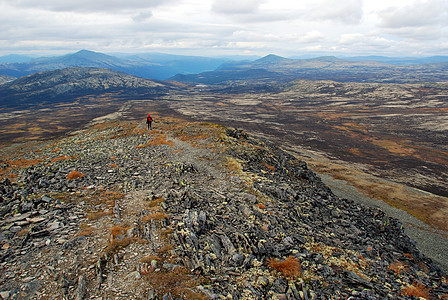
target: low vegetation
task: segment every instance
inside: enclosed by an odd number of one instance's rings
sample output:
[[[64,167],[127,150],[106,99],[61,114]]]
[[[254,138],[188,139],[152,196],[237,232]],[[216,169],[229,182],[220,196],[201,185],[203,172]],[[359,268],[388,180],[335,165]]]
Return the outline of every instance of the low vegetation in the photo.
[[[274,258],[269,258],[267,261],[268,266],[282,274],[285,277],[293,279],[301,276],[302,274],[302,270],[300,262],[298,259],[292,256],[290,256],[283,260],[282,260]]]

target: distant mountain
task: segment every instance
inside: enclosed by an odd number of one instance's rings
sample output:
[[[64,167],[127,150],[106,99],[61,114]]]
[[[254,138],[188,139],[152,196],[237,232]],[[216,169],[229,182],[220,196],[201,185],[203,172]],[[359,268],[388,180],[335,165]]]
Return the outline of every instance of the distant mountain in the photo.
[[[0,84],[1,84],[12,81],[13,80],[17,78],[11,76],[5,75],[0,75]]]
[[[400,66],[374,61],[365,60],[359,61],[353,61],[330,56],[320,57],[308,59],[290,59],[271,54],[255,61],[245,61],[224,63],[213,72],[202,73],[194,75],[178,76],[172,77],[171,80],[187,81],[201,83],[220,83],[234,81],[249,81],[260,80],[269,81],[305,79],[312,80],[332,80],[344,82],[414,82],[448,80],[448,63],[426,64],[406,66]]]
[[[113,93],[118,97],[126,98],[131,97],[134,99],[141,97],[154,97],[163,95],[173,87],[163,83],[152,80],[140,78],[123,73],[114,71],[108,69],[90,68],[72,67],[50,71],[45,71],[26,76],[4,84],[0,86],[0,106],[16,106],[45,103],[53,103],[70,101],[77,97],[89,95],[95,95],[107,93]]]
[[[107,68],[112,70],[125,72],[129,74],[145,78],[150,78],[162,80],[180,73],[187,74],[204,72],[213,70],[226,61],[225,59],[218,59],[202,57],[160,54],[144,54],[132,55],[120,58],[105,54],[86,50],[82,50],[72,54],[48,58],[39,58],[24,62],[6,63],[0,65],[0,74],[18,77],[29,75],[41,71],[53,70],[71,67],[84,67]]]
[[[287,63],[292,61],[294,60],[290,59],[279,56],[272,54],[270,54],[266,56],[261,58],[254,61],[253,64],[257,65],[258,64],[278,64]]]
[[[418,57],[395,57],[373,56],[358,56],[354,57],[348,57],[344,59],[354,61],[373,61],[380,62],[397,65],[413,65],[417,64],[440,63],[448,63],[448,56],[437,56],[417,58]]]
[[[158,65],[147,63],[143,65],[139,64],[123,59],[118,58],[100,53],[84,50],[82,50],[73,54],[48,58],[40,58],[32,60],[28,62],[20,63],[4,64],[0,65],[0,74],[8,75],[18,77],[29,75],[37,72],[60,69],[71,67],[85,67],[108,68],[117,71],[121,71],[138,76],[150,78],[153,77],[159,77],[163,71],[161,72],[162,67]],[[171,73],[167,73],[162,75],[168,75]]]
[[[196,56],[189,56],[177,55],[158,53],[147,53],[143,54],[137,54],[124,57],[127,59],[134,62],[158,64],[166,68],[170,72],[174,74],[191,74],[214,70],[220,65],[229,60],[228,59],[222,58],[215,58]]]
[[[241,81],[250,80],[289,80],[300,79],[369,82],[406,82],[448,80],[445,67],[448,63],[448,56],[437,56],[419,59],[407,58],[400,59],[377,56],[354,57],[344,59],[330,56],[302,59],[286,58],[272,54],[253,60],[242,60],[236,61],[225,58],[214,58],[198,56],[188,56],[157,53],[149,53],[114,56],[86,50],[82,50],[75,53],[55,57],[34,59],[27,61],[6,63],[0,64],[0,75],[6,75],[14,77],[20,77],[39,72],[74,67],[82,67],[105,68],[130,74],[136,76],[161,80],[169,79],[174,80],[207,83],[218,83],[235,80]],[[3,58],[7,61],[20,60],[20,56],[11,55]]]
[[[0,59],[0,64],[9,63],[16,63],[27,62],[33,60],[33,57],[22,55],[11,54],[9,55],[1,56]]]

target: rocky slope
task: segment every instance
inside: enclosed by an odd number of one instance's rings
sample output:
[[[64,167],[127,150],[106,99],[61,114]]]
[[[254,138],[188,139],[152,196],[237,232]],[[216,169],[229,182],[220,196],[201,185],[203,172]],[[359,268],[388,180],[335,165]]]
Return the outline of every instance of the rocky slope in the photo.
[[[442,299],[448,295],[447,275],[417,250],[414,242],[405,235],[401,224],[383,213],[335,196],[305,164],[267,141],[252,138],[242,131],[209,124],[187,123],[172,119],[163,119],[154,124],[156,129],[148,131],[143,123],[117,122],[99,124],[68,137],[41,143],[14,145],[2,149],[0,199],[1,228],[0,239],[0,295],[5,299],[333,299],[408,299],[415,297]]]

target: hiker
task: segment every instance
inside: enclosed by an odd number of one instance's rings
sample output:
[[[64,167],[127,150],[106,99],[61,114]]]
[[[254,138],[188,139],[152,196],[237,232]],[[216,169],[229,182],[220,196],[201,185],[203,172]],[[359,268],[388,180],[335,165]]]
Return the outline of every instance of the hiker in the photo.
[[[147,122],[148,130],[151,128],[152,130],[152,116],[151,118],[150,114],[148,114],[146,124]]]

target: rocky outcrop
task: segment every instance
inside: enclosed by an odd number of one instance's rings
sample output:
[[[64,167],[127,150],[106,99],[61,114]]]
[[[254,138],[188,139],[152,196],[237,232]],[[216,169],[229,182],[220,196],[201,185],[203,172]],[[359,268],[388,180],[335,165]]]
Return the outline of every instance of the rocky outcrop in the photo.
[[[23,148],[21,154],[15,145],[5,149],[2,164],[1,207],[2,221],[0,266],[4,270],[1,274],[0,295],[6,299],[32,299],[47,298],[90,299],[100,297],[111,299],[309,299],[397,299],[411,297],[440,298],[448,293],[447,277],[440,269],[418,251],[414,242],[404,234],[402,224],[382,212],[335,196],[303,162],[268,141],[253,138],[243,131],[209,124],[190,123],[184,124],[172,119],[166,119],[156,124],[157,129],[146,131],[143,124],[124,122],[98,125],[74,136]]]

